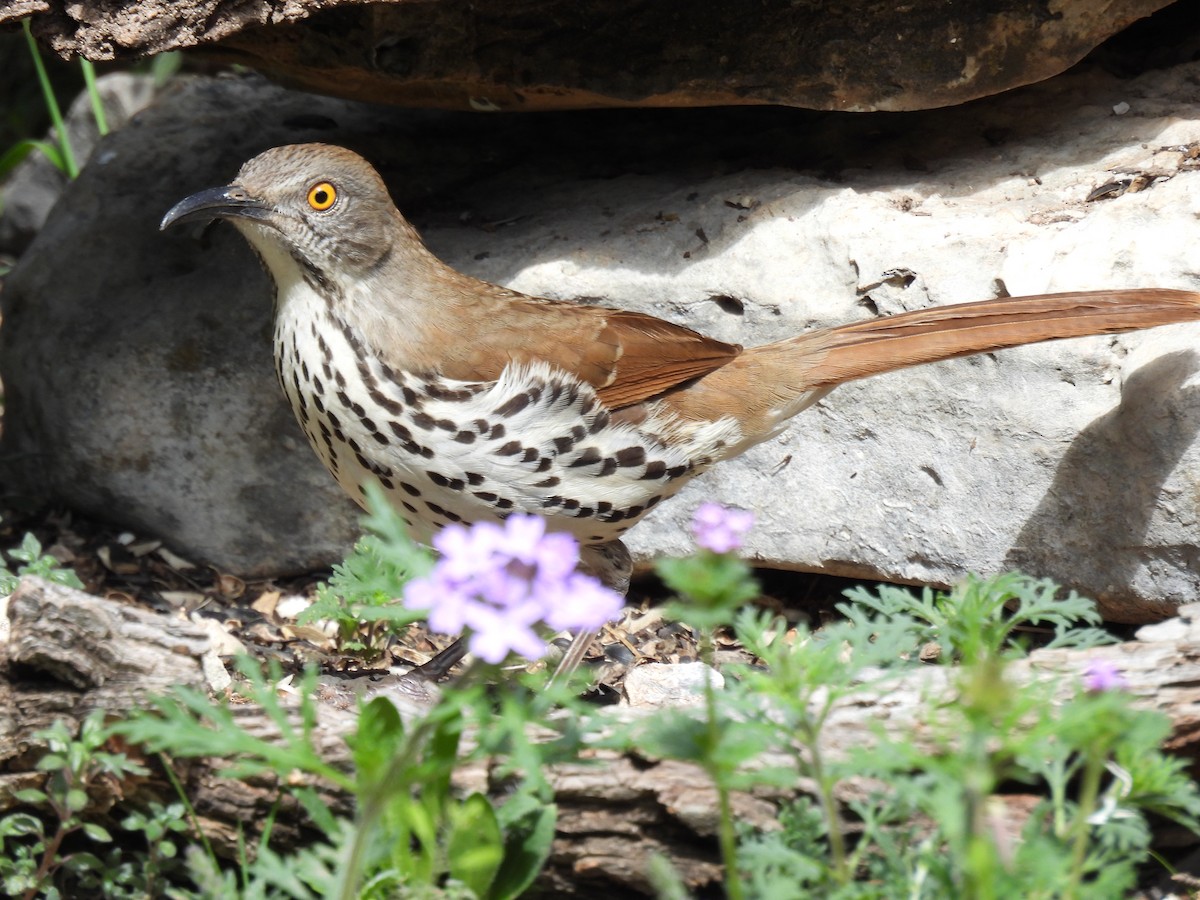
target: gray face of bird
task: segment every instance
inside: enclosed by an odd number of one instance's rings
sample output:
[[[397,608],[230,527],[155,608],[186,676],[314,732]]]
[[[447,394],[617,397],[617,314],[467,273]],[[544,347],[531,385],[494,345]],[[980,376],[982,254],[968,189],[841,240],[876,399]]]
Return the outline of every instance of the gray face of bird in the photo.
[[[217,218],[229,219],[251,242],[265,259],[280,249],[328,278],[335,272],[361,277],[380,265],[392,252],[398,222],[402,222],[378,173],[363,159],[349,150],[324,145],[309,144],[272,148],[246,162],[229,186],[202,191],[180,202],[165,215],[162,228],[181,222]]]

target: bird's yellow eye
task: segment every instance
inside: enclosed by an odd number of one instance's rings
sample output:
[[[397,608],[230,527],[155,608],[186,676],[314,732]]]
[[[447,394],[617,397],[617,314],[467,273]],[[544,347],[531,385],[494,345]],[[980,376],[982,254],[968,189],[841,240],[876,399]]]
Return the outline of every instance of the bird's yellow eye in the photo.
[[[317,211],[325,211],[332,207],[337,198],[337,191],[331,183],[323,181],[312,186],[307,194],[307,201],[311,208]]]

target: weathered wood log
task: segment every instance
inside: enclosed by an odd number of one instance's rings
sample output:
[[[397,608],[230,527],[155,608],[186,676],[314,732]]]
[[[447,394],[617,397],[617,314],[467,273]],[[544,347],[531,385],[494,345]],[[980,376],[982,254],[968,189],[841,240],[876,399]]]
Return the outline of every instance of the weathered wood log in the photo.
[[[175,685],[207,686],[204,659],[212,651],[203,630],[191,622],[165,617],[28,577],[9,600],[7,614],[12,630],[0,658],[0,810],[13,807],[12,791],[38,782],[32,769],[42,749],[33,734],[58,719],[78,723],[96,708],[119,718]],[[577,896],[611,896],[614,890],[650,892],[646,874],[651,855],[666,855],[692,886],[714,883],[721,876],[714,843],[715,794],[694,765],[598,750],[589,760],[552,769],[561,818],[545,883],[556,891]],[[1141,629],[1138,640],[1088,651],[1037,651],[1011,668],[1014,681],[1058,677],[1064,697],[1075,687],[1071,675],[1097,659],[1117,662],[1140,706],[1162,710],[1174,723],[1168,749],[1191,760],[1200,753],[1200,603],[1183,607],[1179,618]],[[877,727],[920,740],[929,731],[924,716],[933,703],[953,697],[953,670],[942,666],[916,669],[874,697],[859,695],[836,710],[823,734],[825,752],[833,757],[872,738]],[[267,779],[237,781],[221,776],[221,761],[201,759],[173,762],[210,841],[227,852],[236,847],[239,828],[252,832],[279,800],[279,789]],[[349,766],[344,736],[353,730],[355,712],[339,689],[330,689],[314,738],[323,757],[337,766]],[[779,803],[805,791],[800,782],[792,792],[766,790],[734,798],[738,818],[761,827],[772,827]],[[284,849],[308,836],[299,807],[285,802],[277,812],[273,844]],[[136,785],[114,786],[128,800],[174,798],[166,778],[153,778]],[[259,735],[274,735],[276,727],[251,704],[239,707],[242,725]],[[462,790],[487,790],[487,766],[475,764],[457,773]],[[327,787],[324,795],[335,811],[348,812],[351,799]],[[422,703],[418,695],[393,695],[402,713],[415,713]],[[655,710],[616,708],[611,713],[627,720],[654,714]],[[843,800],[869,786],[845,784]]]

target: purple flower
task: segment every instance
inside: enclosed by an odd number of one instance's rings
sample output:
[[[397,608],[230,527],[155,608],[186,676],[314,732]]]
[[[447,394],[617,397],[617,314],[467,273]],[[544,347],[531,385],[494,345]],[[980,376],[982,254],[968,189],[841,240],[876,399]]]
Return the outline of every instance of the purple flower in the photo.
[[[725,507],[715,502],[706,502],[697,508],[693,516],[692,531],[697,544],[702,548],[715,553],[728,553],[741,548],[743,535],[751,528],[754,522],[754,514],[749,511]]]
[[[470,527],[449,524],[432,541],[442,556],[430,575],[410,581],[405,590],[405,604],[412,609],[429,610],[428,627],[443,634],[468,630],[468,646],[475,655],[489,663],[499,663],[512,651],[531,659],[540,657],[547,648],[533,627],[542,621],[555,630],[595,629],[618,614],[624,599],[593,578],[575,571],[579,559],[578,544],[569,534],[546,533],[545,521],[537,517],[518,515],[507,518],[502,525],[484,522]]]
[[[1121,673],[1116,663],[1110,660],[1094,660],[1087,665],[1084,674],[1084,686],[1087,691],[1094,693],[1125,690],[1129,687],[1128,681]]]

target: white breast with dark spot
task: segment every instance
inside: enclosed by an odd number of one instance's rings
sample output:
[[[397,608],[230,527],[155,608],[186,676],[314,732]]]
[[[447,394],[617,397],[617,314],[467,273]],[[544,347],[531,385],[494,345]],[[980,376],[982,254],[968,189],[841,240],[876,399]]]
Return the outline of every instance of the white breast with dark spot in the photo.
[[[570,532],[586,545],[616,540],[648,511],[737,444],[741,433],[732,419],[690,424],[653,405],[639,426],[613,422],[589,385],[544,364],[508,366],[496,382],[459,382],[428,373],[396,371],[378,361],[363,336],[310,286],[297,278],[279,296],[274,341],[278,378],[310,443],[346,491],[361,501],[363,483],[377,479],[421,541],[449,522],[497,521],[516,511],[542,515],[552,529]]]

